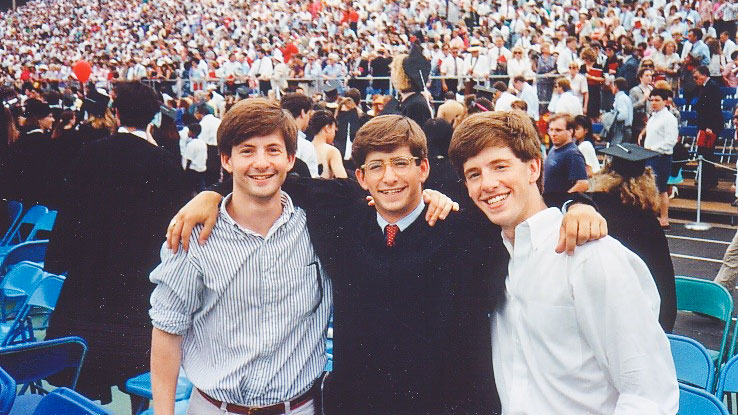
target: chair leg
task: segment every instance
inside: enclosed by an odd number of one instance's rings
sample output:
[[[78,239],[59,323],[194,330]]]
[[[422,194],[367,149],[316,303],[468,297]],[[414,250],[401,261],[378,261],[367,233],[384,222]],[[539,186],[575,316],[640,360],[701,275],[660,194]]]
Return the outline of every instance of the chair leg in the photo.
[[[145,410],[149,408],[149,400],[145,398],[130,394],[131,406],[131,415],[135,415],[139,414]]]

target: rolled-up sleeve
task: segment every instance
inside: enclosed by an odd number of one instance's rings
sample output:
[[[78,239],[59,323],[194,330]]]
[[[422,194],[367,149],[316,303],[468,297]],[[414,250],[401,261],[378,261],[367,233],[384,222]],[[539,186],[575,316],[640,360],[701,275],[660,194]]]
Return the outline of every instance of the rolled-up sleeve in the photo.
[[[182,335],[191,327],[193,315],[200,307],[202,299],[203,283],[202,273],[190,254],[181,249],[176,253],[172,253],[164,243],[161,250],[161,263],[150,273],[150,279],[156,286],[150,298],[151,308],[149,313],[153,326],[158,329],[171,334]]]

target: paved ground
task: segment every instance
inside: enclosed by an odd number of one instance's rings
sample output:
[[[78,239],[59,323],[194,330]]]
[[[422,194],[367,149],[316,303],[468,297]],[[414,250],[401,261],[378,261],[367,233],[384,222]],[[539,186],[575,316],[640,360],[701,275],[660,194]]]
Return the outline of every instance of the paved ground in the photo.
[[[692,231],[685,228],[682,223],[672,223],[672,229],[667,232],[667,237],[676,275],[692,276],[712,280],[720,268],[724,252],[736,231],[735,227],[728,227],[724,225],[718,225],[707,231]],[[719,349],[723,325],[701,317],[685,313],[680,313],[677,318],[674,333],[683,334],[698,340],[711,349]],[[734,293],[734,298],[738,299],[738,295]]]

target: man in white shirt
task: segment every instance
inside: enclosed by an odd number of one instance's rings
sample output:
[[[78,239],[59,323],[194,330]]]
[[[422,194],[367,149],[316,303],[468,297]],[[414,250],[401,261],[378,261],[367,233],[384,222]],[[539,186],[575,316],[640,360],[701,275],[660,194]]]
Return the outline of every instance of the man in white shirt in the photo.
[[[464,62],[464,66],[466,70],[466,75],[472,78],[476,85],[484,84],[489,79],[490,71],[490,66],[489,57],[485,54],[480,53],[482,48],[480,40],[472,39],[469,47],[466,51],[470,52],[465,56]]]
[[[677,142],[679,134],[678,121],[674,115],[666,108],[666,103],[671,96],[671,91],[657,88],[651,91],[649,100],[652,107],[652,114],[648,121],[643,133],[639,137],[638,144],[642,144],[645,148],[660,153],[660,156],[651,159],[646,163],[652,167],[656,176],[656,182],[661,198],[659,221],[662,227],[669,227],[668,217],[669,199],[667,191],[667,181],[671,173],[671,166],[673,149]]]
[[[720,34],[720,41],[722,45],[723,56],[724,55],[728,61],[732,60],[731,56],[733,51],[734,51],[738,48],[733,40],[730,39],[730,32],[725,31]]]
[[[505,290],[505,302],[493,313],[492,328],[493,359],[495,378],[504,414],[618,414],[622,413],[677,414],[679,393],[675,370],[667,338],[658,322],[659,299],[655,284],[644,262],[614,239],[608,237],[581,247],[571,256],[552,254],[551,248],[555,244],[562,215],[558,209],[547,209],[540,192],[542,161],[537,133],[527,117],[521,113],[486,112],[470,116],[455,130],[449,150],[451,160],[465,181],[470,197],[490,221],[501,227],[504,242],[510,254]]]
[[[466,71],[464,60],[458,56],[458,48],[451,48],[450,54],[442,63],[440,69],[441,75],[447,78],[442,79],[442,88],[445,93],[447,91],[458,92],[458,78],[452,78],[464,75]]]
[[[253,62],[249,76],[257,80],[259,84],[260,93],[264,96],[268,96],[268,92],[271,88],[271,80],[273,73],[273,65],[271,57],[267,56],[263,50],[259,49],[257,53],[258,59]]]
[[[539,121],[539,101],[536,87],[528,84],[523,76],[516,76],[513,80],[513,86],[518,92],[518,97],[527,103],[527,112],[535,121]]]
[[[500,81],[496,81],[493,86],[493,90],[496,97],[494,111],[507,111],[511,110],[511,104],[519,98],[507,91],[507,83]]]
[[[566,38],[566,48],[562,48],[559,54],[557,61],[557,69],[560,74],[566,74],[569,69],[569,64],[572,62],[576,62],[577,54],[576,55],[577,42],[576,38],[572,36]]]
[[[183,144],[182,155],[182,165],[189,180],[191,188],[194,192],[201,192],[205,187],[205,176],[207,168],[207,146],[203,140],[199,139],[202,127],[198,124],[193,124],[187,127],[187,136]]]
[[[206,185],[210,185],[220,180],[220,168],[221,164],[217,144],[217,131],[222,121],[213,115],[207,105],[200,105],[195,112],[195,118],[198,120],[202,130],[199,138],[204,141],[207,146],[207,164]]]
[[[489,49],[488,56],[488,60],[490,63],[490,69],[492,73],[507,74],[507,69],[506,62],[512,58],[512,52],[504,46],[504,37],[497,35],[494,39],[494,46]]]
[[[282,96],[280,103],[282,109],[289,111],[293,117],[298,128],[298,136],[296,157],[304,162],[307,166],[311,176],[315,178],[319,177],[317,156],[315,148],[311,142],[307,140],[304,132],[309,123],[311,112],[312,102],[310,98],[304,94],[294,93],[287,93]]]
[[[548,108],[551,113],[564,113],[569,114],[573,117],[579,115],[583,115],[583,108],[582,103],[571,91],[571,86],[570,81],[566,78],[558,78],[554,84],[554,94]]]

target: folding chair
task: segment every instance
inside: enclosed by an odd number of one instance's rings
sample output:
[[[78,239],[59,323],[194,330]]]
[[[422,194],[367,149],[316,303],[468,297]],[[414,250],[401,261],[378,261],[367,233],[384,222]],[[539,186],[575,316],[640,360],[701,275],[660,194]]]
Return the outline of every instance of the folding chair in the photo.
[[[723,99],[728,98],[732,98],[735,96],[736,92],[736,88],[734,87],[728,87],[724,86],[719,88],[722,94]]]
[[[7,372],[0,368],[0,415],[8,415],[13,405],[16,395],[16,382]]]
[[[21,243],[14,246],[0,259],[0,275],[4,275],[12,265],[14,265],[22,261],[29,261],[43,264],[48,246],[49,240],[41,240],[37,241],[30,241]]]
[[[9,220],[9,225],[7,230],[4,236],[0,240],[0,246],[5,245],[5,241],[9,238],[16,226],[22,215],[23,208],[23,204],[17,201],[8,201],[7,204]]]
[[[678,415],[730,415],[726,407],[713,395],[701,389],[696,388],[679,382],[679,408]]]
[[[727,110],[732,112],[732,111],[737,104],[738,106],[738,99],[736,98],[726,98],[722,100],[722,106],[723,110]]]
[[[177,415],[186,415],[189,403],[189,399],[185,400],[175,401],[175,405],[174,414]],[[138,414],[140,415],[155,415],[153,408],[150,408]]]
[[[41,280],[46,275],[39,265],[35,263],[27,261],[22,261],[12,267],[0,282],[0,321],[5,321],[15,315],[19,310],[21,304],[24,299],[31,295],[36,286]]]
[[[7,238],[4,242],[4,245],[14,245],[25,241],[25,235],[23,235],[24,228],[33,227],[40,218],[50,211],[45,206],[35,205],[26,212]]]
[[[12,320],[5,322],[0,322],[0,346],[6,346],[35,340],[33,323],[29,315],[32,308],[40,309],[49,314],[54,310],[65,278],[51,274],[47,274],[36,286],[30,296],[25,300]]]
[[[694,123],[697,119],[697,115],[696,111],[683,111],[680,113],[681,117],[681,121],[687,125],[694,125]]]
[[[600,134],[602,131],[604,127],[602,123],[593,123],[592,126],[592,133],[595,134]]]
[[[711,392],[714,382],[715,367],[713,361],[705,347],[698,342],[688,337],[671,334],[667,334],[670,344],[676,370],[678,380],[685,383]]]
[[[131,395],[138,396],[145,399],[135,413],[141,414],[145,414],[149,412],[144,410],[147,405],[147,400],[153,399],[151,380],[151,374],[148,372],[128,379],[125,384],[125,392]],[[181,370],[177,380],[175,395],[175,402],[184,401],[189,400],[193,386]],[[151,413],[153,414],[153,409]]]
[[[0,348],[0,367],[13,377],[17,383],[23,385],[19,394],[24,394],[29,388],[34,393],[46,394],[47,392],[41,386],[41,381],[50,376],[68,370],[70,382],[66,385],[72,389],[76,388],[78,378],[87,349],[87,343],[80,337],[66,337],[46,341],[20,344]]]
[[[111,415],[111,413],[87,398],[72,390],[67,388],[59,388],[43,397],[33,411],[33,415]]]
[[[40,232],[47,232],[43,236],[44,238],[48,238],[50,233],[53,229],[54,224],[57,217],[57,211],[53,210],[48,212],[39,219],[29,233],[25,241],[37,240]]]
[[[676,285],[677,310],[682,311],[689,311],[704,314],[721,320],[724,324],[720,350],[707,350],[715,365],[719,365],[723,362],[725,355],[728,335],[730,331],[730,327],[733,310],[733,301],[732,297],[725,288],[718,284],[711,281],[697,278],[681,276],[675,277]]]

